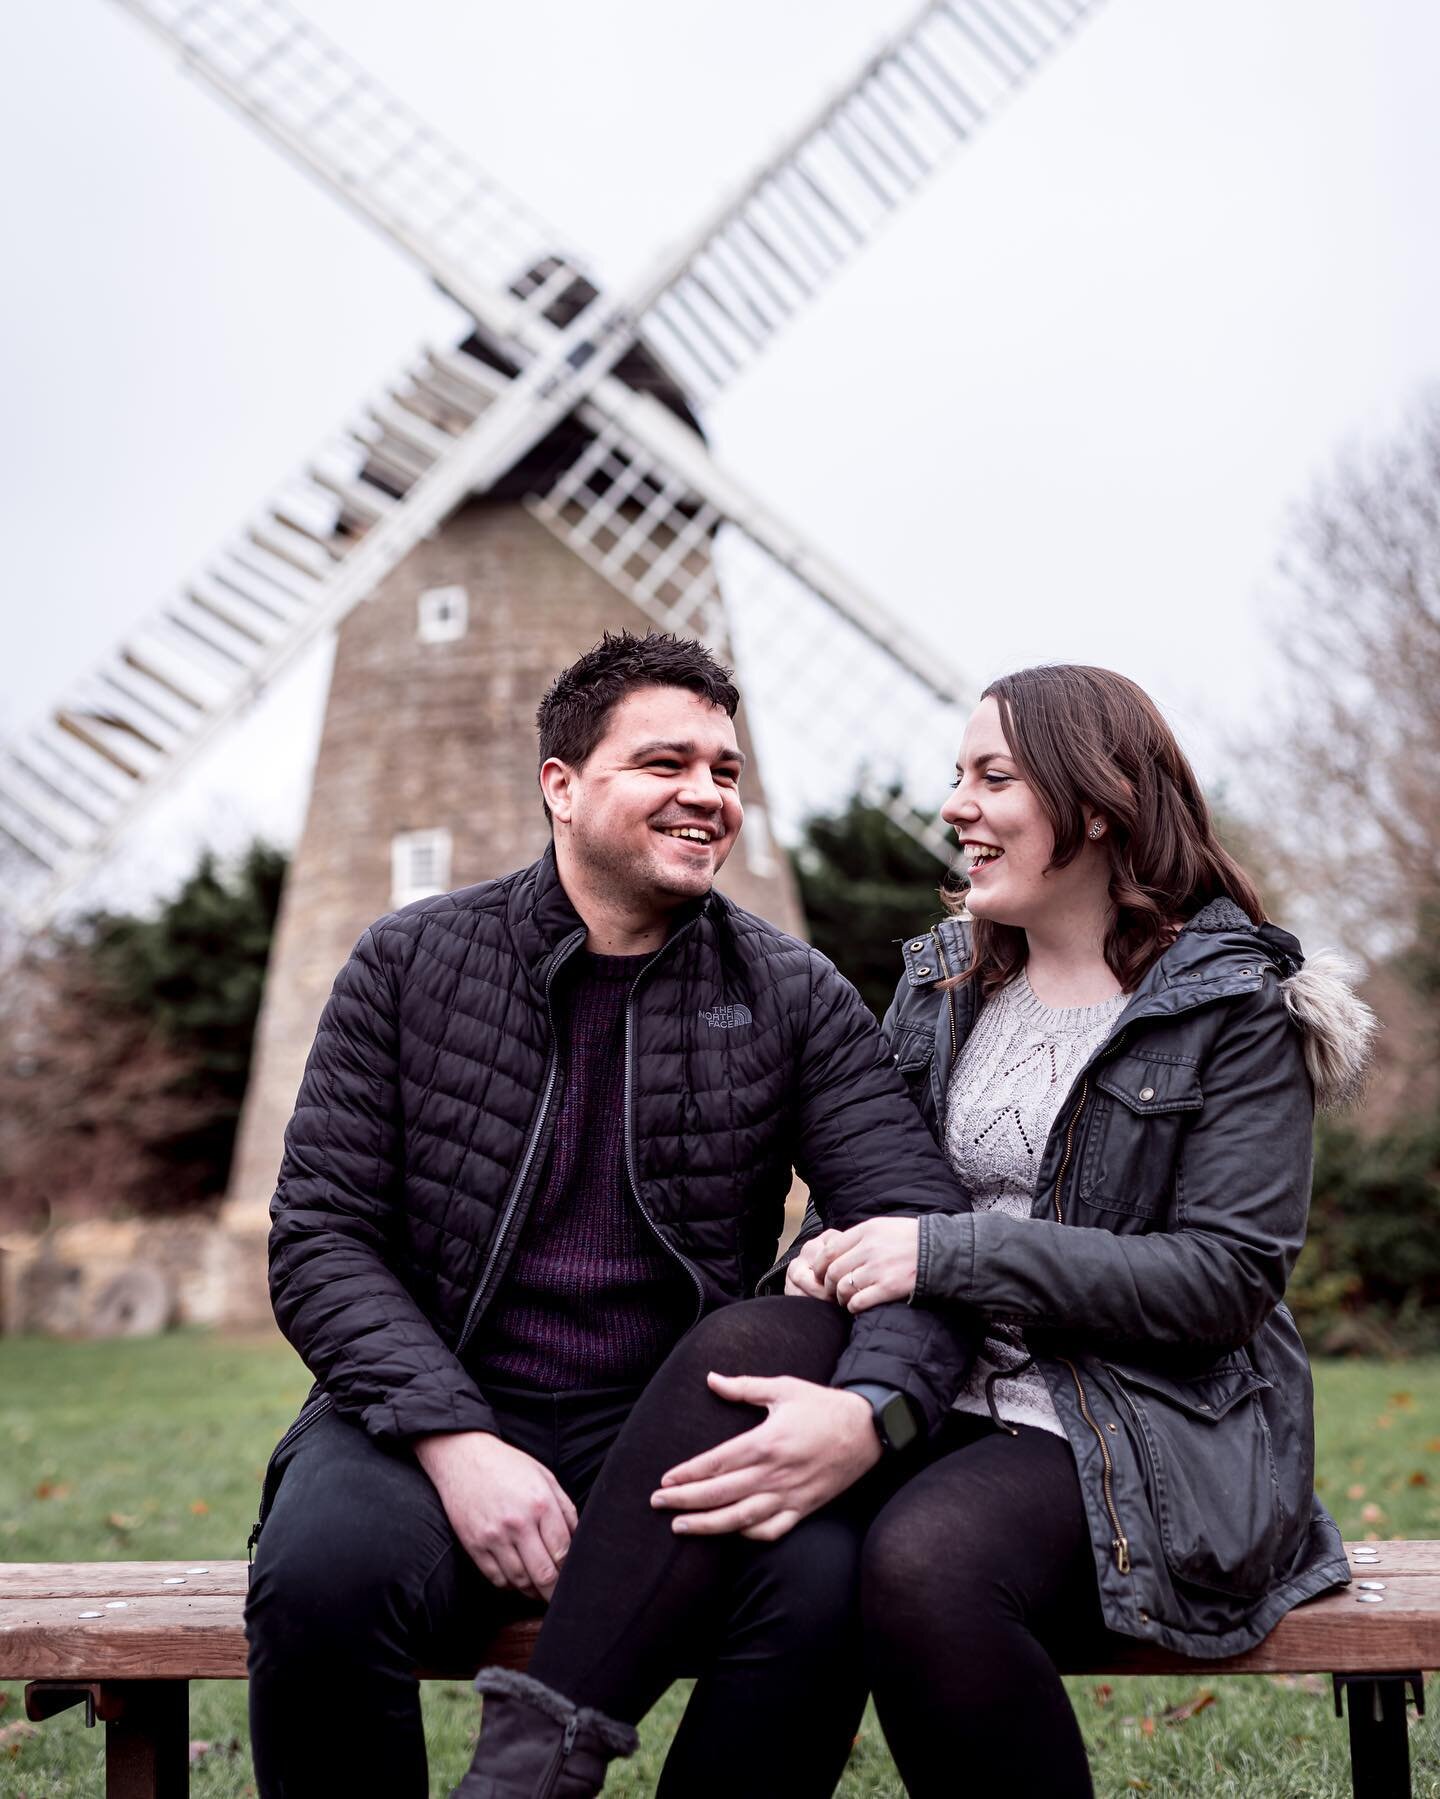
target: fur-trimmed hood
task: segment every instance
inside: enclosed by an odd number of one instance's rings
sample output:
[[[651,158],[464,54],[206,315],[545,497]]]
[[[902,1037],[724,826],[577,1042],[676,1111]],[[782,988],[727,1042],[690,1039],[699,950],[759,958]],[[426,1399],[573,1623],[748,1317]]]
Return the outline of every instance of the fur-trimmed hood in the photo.
[[[1378,1020],[1370,1006],[1354,990],[1355,966],[1332,949],[1322,949],[1306,959],[1302,967],[1282,980],[1282,989],[1289,1014],[1303,1033],[1307,1067],[1313,1081],[1317,1106],[1327,1110],[1356,1103],[1363,1093]]]
[[[1232,900],[1223,896],[1208,903],[1187,924],[1169,957],[1178,955],[1192,969],[1199,960],[1216,969],[1229,960],[1249,958],[1260,949],[1280,977],[1281,988],[1290,1017],[1302,1032],[1307,1068],[1313,1084],[1317,1109],[1335,1109],[1355,1103],[1363,1092],[1378,1022],[1375,1014],[1353,989],[1357,970],[1349,959],[1329,947],[1305,957],[1297,938],[1272,922],[1256,926]]]

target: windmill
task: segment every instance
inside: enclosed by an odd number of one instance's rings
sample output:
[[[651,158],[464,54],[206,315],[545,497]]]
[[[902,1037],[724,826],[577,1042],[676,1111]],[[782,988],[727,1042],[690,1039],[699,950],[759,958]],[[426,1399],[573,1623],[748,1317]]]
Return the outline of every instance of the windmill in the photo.
[[[477,169],[282,0],[117,0],[229,104],[413,259],[474,321],[470,336],[412,360],[258,509],[227,544],[38,723],[0,748],[0,841],[5,889],[32,921],[46,917],[148,808],[317,637],[338,633],[334,674],[308,816],[279,922],[231,1191],[231,1213],[261,1222],[298,1073],[331,976],[363,924],[393,902],[520,865],[541,843],[528,718],[543,678],[610,626],[645,625],[702,636],[736,661],[777,813],[789,821],[847,790],[865,769],[898,823],[943,856],[930,784],[953,750],[962,682],[956,672],[715,461],[696,417],[936,170],[1018,91],[1096,5],[1098,0],[931,0],[676,249],[625,294],[606,294],[556,231]],[[787,869],[769,841],[769,795],[747,775],[747,832],[726,883],[741,901],[791,926],[800,922]]]

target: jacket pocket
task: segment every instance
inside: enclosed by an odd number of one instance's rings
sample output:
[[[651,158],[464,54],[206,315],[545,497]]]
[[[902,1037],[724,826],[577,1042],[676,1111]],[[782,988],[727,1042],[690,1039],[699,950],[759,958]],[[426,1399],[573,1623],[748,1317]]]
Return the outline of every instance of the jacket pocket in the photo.
[[[1079,1197],[1095,1208],[1149,1218],[1162,1211],[1172,1191],[1182,1134],[1192,1114],[1202,1109],[1203,1097],[1196,1069],[1188,1063],[1154,1060],[1135,1053],[1099,1065],[1092,1078],[1097,1097],[1091,1108],[1079,1176]]]
[[[1150,1495],[1166,1562],[1174,1576],[1193,1584],[1247,1598],[1261,1594],[1269,1584],[1285,1527],[1270,1434],[1257,1396],[1272,1384],[1239,1358],[1189,1379],[1127,1365],[1104,1363],[1117,1383],[1150,1484]]]
[[[294,1421],[287,1429],[272,1451],[265,1469],[257,1518],[249,1537],[247,1547],[252,1560],[255,1547],[274,1501],[284,1469],[286,1456],[300,1436],[332,1408],[333,1401],[316,1384]]]

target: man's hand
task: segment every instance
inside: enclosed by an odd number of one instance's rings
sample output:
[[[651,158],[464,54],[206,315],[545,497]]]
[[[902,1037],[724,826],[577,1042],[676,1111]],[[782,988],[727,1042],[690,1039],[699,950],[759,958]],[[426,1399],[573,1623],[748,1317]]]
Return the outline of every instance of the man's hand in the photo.
[[[486,1579],[499,1588],[512,1588],[527,1596],[549,1600],[578,1520],[575,1508],[553,1474],[538,1461],[490,1433],[471,1431],[423,1436],[414,1440],[415,1456],[434,1485],[457,1538]]]
[[[679,1512],[671,1527],[677,1534],[716,1535],[735,1532],[759,1541],[774,1541],[850,1485],[879,1461],[881,1449],[869,1402],[860,1395],[790,1377],[732,1377],[711,1372],[707,1379],[712,1392],[734,1403],[765,1407],[769,1414],[764,1423],[668,1471],[650,1501],[654,1507]]]
[[[835,1296],[826,1290],[823,1279],[815,1273],[814,1264],[824,1237],[809,1239],[787,1265],[784,1291],[786,1295],[804,1297],[832,1302]]]
[[[816,1252],[810,1271],[824,1283],[825,1297],[835,1298],[855,1315],[879,1304],[911,1299],[916,1284],[919,1228],[916,1218],[872,1218],[844,1232],[827,1231],[814,1240]]]

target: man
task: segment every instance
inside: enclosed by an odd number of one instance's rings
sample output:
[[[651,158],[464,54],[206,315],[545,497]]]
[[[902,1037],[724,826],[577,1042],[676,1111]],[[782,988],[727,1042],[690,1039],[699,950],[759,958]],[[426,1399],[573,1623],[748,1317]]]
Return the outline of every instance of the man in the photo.
[[[793,1165],[805,1177],[825,1222],[842,1227],[884,1211],[953,1211],[962,1203],[859,998],[822,957],[712,891],[742,823],[735,686],[702,645],[664,635],[605,640],[556,679],[539,707],[540,786],[554,845],[531,869],[412,905],[370,927],[336,981],[304,1076],[272,1210],[271,1289],[278,1321],[318,1383],[268,1470],[248,1613],[254,1758],[261,1795],[424,1794],[425,1757],[414,1668],[468,1660],[500,1621],[550,1596],[588,1491],[638,1394],[671,1349],[700,1317],[752,1294],[772,1262]],[[787,1465],[796,1515],[816,1509],[881,1457],[881,1442],[938,1422],[958,1380],[963,1348],[946,1318],[891,1305],[864,1314],[827,1388],[807,1383]],[[701,1688],[716,1694],[767,1660],[785,1678],[743,1687],[752,1742],[782,1731],[781,1709],[824,1675],[814,1644],[841,1641],[850,1616],[850,1564],[828,1576],[803,1525],[780,1542],[737,1549],[724,1605],[696,1626]],[[776,1596],[790,1579],[819,1590],[804,1631]],[[716,1731],[690,1731],[687,1755],[713,1772],[727,1747]],[[761,1586],[771,1622],[756,1627]]]

